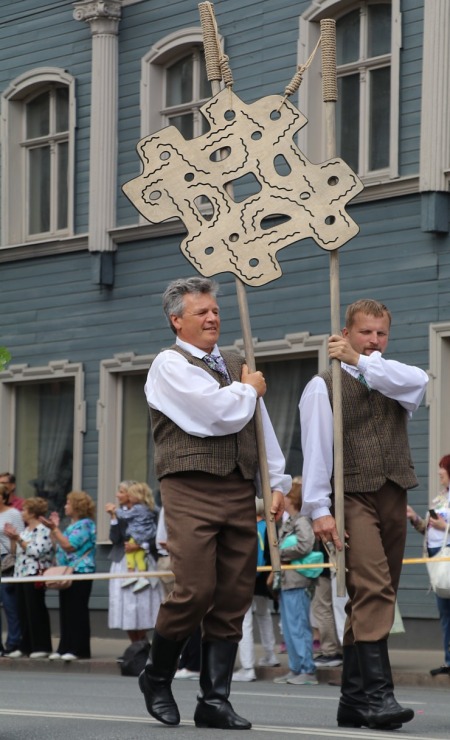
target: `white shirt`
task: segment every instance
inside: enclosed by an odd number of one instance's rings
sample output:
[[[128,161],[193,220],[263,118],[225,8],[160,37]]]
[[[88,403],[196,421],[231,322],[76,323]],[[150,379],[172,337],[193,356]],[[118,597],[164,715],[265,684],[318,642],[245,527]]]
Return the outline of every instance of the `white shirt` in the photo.
[[[446,494],[446,500],[441,496],[433,501],[433,506],[439,517],[447,523],[449,518],[450,510],[450,486],[448,486]],[[427,531],[427,546],[430,548],[442,547],[445,543],[445,530],[439,530],[429,525]]]
[[[302,488],[303,504],[301,513],[313,519],[330,514],[331,479],[333,467],[333,416],[327,388],[323,379],[317,375],[306,386],[299,403],[302,444],[304,460],[302,475]],[[352,366],[342,363],[342,369],[357,378],[362,373],[369,387],[396,401],[407,410],[409,418],[420,405],[428,382],[428,375],[419,368],[383,358],[380,352],[376,351],[369,356],[361,355],[357,366]]]
[[[0,549],[1,555],[11,552],[11,541],[4,532],[4,525],[7,523],[12,524],[19,533],[20,533],[24,530],[25,526],[21,513],[16,509],[12,507],[7,507],[0,515]]]
[[[188,434],[199,437],[220,436],[237,433],[254,417],[257,400],[257,392],[251,385],[235,381],[223,388],[212,375],[200,368],[189,363],[185,357],[176,351],[168,349],[162,352],[156,357],[150,368],[144,389],[148,405],[163,413]],[[284,474],[285,461],[265,406],[261,398],[261,416],[265,442],[271,489],[289,493],[291,486],[291,476]],[[201,359],[206,355],[204,351],[177,338],[175,343],[194,356]],[[221,355],[216,344],[212,354]]]

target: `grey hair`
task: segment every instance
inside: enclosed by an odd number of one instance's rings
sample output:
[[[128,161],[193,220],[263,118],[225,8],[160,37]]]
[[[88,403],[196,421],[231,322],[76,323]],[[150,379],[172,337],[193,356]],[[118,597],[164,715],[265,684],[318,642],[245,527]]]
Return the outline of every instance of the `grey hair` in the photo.
[[[128,490],[131,486],[136,484],[138,482],[134,480],[124,480],[119,483],[119,488],[122,487],[126,488]]]
[[[208,278],[200,277],[192,277],[188,278],[180,278],[171,282],[166,289],[163,295],[163,309],[167,320],[173,332],[177,333],[170,319],[172,315],[179,317],[183,315],[184,307],[184,296],[187,294],[210,294],[215,298],[219,290],[219,284],[215,281]]]

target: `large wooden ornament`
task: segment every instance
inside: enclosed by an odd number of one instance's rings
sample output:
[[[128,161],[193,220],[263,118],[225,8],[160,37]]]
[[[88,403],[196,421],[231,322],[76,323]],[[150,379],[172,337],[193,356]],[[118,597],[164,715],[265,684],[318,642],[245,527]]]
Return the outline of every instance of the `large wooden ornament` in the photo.
[[[336,250],[357,234],[360,229],[345,211],[345,205],[363,189],[362,183],[342,159],[338,158],[316,165],[308,161],[293,140],[293,135],[308,122],[300,111],[280,96],[267,96],[248,106],[229,90],[224,89],[200,109],[210,126],[208,134],[186,141],[175,127],[170,126],[141,140],[137,148],[144,167],[142,174],[124,185],[122,190],[143,216],[150,222],[157,223],[176,217],[183,221],[188,233],[180,246],[184,255],[203,276],[210,276],[223,272],[232,272],[248,285],[261,286],[281,276],[281,269],[276,257],[278,250],[310,236],[324,250]]]

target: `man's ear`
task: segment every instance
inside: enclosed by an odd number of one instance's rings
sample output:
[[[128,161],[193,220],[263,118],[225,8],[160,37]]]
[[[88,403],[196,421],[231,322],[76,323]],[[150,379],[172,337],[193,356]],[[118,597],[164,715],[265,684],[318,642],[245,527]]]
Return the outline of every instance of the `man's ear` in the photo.
[[[171,316],[170,314],[170,321],[172,326],[175,330],[177,333],[181,326],[181,317],[175,316],[177,315],[172,314]]]
[[[343,328],[341,333],[343,337],[347,337],[349,333],[348,329],[346,328],[348,327],[345,327]]]

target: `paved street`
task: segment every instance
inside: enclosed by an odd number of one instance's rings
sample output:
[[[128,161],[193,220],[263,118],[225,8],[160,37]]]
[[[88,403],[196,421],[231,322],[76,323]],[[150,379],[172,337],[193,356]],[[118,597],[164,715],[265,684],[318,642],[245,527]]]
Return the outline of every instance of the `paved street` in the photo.
[[[182,718],[182,725],[179,729],[161,726],[147,715],[136,679],[110,675],[25,671],[0,671],[0,739],[5,740],[120,740],[166,739],[170,737],[210,740],[241,737],[243,732],[224,732],[219,730],[201,730],[194,727],[192,719],[198,683],[191,681],[176,681],[175,692]],[[246,684],[233,684],[232,698],[235,709],[253,721],[253,731],[247,737],[256,740],[271,738],[275,740],[295,736],[302,738],[351,738],[369,740],[381,740],[380,732],[368,730],[350,730],[338,728],[335,720],[339,689],[325,684],[308,687],[280,685],[265,680]],[[425,737],[429,740],[448,740],[450,733],[450,719],[448,709],[448,689],[400,687],[397,692],[398,701],[413,707],[416,713],[416,719],[388,737],[406,740]]]

